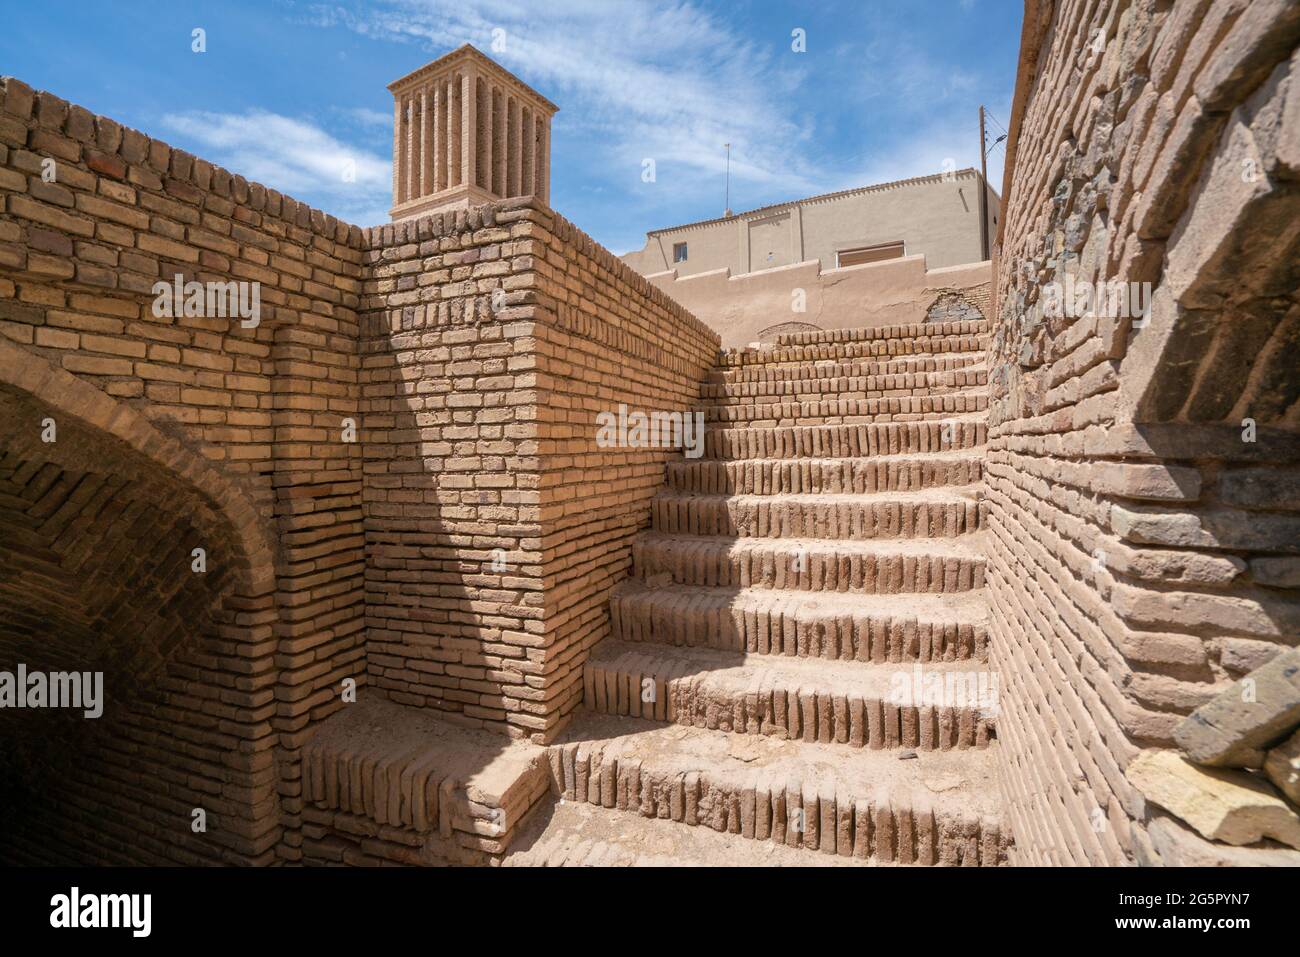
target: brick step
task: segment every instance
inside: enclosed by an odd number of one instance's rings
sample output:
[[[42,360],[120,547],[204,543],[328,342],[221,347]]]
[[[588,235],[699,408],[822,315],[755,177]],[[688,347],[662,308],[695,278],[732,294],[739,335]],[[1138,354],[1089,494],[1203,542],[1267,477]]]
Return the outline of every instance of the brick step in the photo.
[[[715,368],[706,373],[705,384],[712,385],[794,382],[814,383],[844,377],[863,377],[889,375],[956,372],[985,366],[987,358],[983,351],[939,356],[912,356],[893,359],[834,362],[830,361],[804,364]]]
[[[856,592],[862,594],[893,594],[903,592],[944,593],[983,587],[985,562],[973,535],[954,539],[850,541],[807,539],[744,539],[670,536],[647,532],[633,542],[633,574],[649,585],[674,583],[710,587],[771,588],[818,592]]]
[[[507,848],[514,828],[546,795],[545,753],[541,747],[449,721],[432,711],[385,700],[372,690],[314,727],[301,749],[302,798],[319,839],[330,832],[355,833],[360,829],[396,844],[422,848],[410,858],[412,863],[443,857],[462,863],[484,863]],[[328,854],[328,840],[319,846]]]
[[[884,749],[948,750],[987,746],[992,734],[999,685],[986,664],[976,662],[878,665],[849,661],[780,657],[638,643],[602,642],[584,665],[584,705],[590,711],[743,734],[769,735],[782,739]]]
[[[667,488],[681,492],[764,495],[791,494],[857,494],[890,491],[908,491],[970,484],[980,481],[983,473],[982,456],[970,453],[927,453],[874,459],[752,459],[733,461],[701,460],[680,460],[669,462],[666,473]]]
[[[566,799],[619,812],[695,826],[830,856],[931,865],[996,865],[1005,861],[1008,841],[1001,819],[991,749],[918,752],[912,760],[902,760],[892,752],[728,734],[699,728],[654,724],[645,720],[583,713],[548,750],[553,786]]]
[[[715,428],[706,430],[703,458],[715,460],[818,458],[851,458],[924,452],[946,452],[983,446],[988,436],[983,413],[976,417],[959,417],[914,422],[748,428]]]
[[[985,390],[930,395],[856,399],[832,399],[812,401],[766,402],[741,405],[707,406],[703,409],[705,423],[725,425],[737,423],[749,426],[827,425],[956,416],[982,412],[988,408],[988,396]]]
[[[726,496],[659,492],[651,503],[651,529],[664,534],[734,537],[835,539],[840,541],[902,538],[911,539],[958,536],[981,528],[981,508],[973,488],[962,493],[951,490],[932,490],[839,495],[826,494],[763,496]]]
[[[730,382],[706,382],[701,387],[701,401],[717,405],[750,405],[765,401],[822,401],[834,399],[862,399],[934,394],[987,386],[987,369],[983,366],[972,365],[964,368],[949,371],[820,377],[816,378]]]
[[[983,353],[986,349],[990,338],[986,335],[957,334],[953,335],[932,334],[914,337],[768,347],[756,349],[721,350],[716,366],[723,368],[780,365],[790,363],[804,363],[831,360],[876,359],[923,355],[940,355],[958,353]]]
[[[764,867],[873,866],[876,862],[848,857],[818,855],[766,841],[756,841],[708,828],[679,826],[670,821],[624,813],[611,813],[600,806],[572,801],[557,801],[551,808],[532,817],[500,864],[505,867]]]
[[[802,345],[898,338],[911,338],[928,335],[983,334],[989,331],[988,320],[957,320],[945,322],[916,323],[897,325],[797,332],[780,334],[776,339],[777,345]]]
[[[620,585],[611,596],[611,634],[614,640],[680,647],[705,647],[725,651],[791,657],[883,663],[987,660],[986,606],[980,593],[968,591],[939,594],[877,594],[866,600],[861,595],[765,588],[752,589],[692,587],[673,584],[655,587],[631,578]]]

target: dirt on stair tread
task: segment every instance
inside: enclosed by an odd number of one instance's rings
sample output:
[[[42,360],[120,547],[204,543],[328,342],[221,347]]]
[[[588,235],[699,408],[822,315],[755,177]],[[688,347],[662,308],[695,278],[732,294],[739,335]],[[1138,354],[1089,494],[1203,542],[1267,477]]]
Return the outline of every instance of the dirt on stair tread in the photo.
[[[831,359],[785,365],[713,367],[706,375],[705,382],[711,384],[727,384],[782,381],[807,381],[848,376],[887,375],[905,373],[951,372],[987,366],[987,354],[981,351],[964,353],[849,359]]]
[[[685,827],[673,822],[614,812],[587,804],[560,800],[550,809],[534,817],[514,841],[501,866],[511,867],[535,866],[764,867],[801,867],[908,866],[832,855],[813,854],[767,841],[756,841],[702,827]]]
[[[793,605],[807,617],[873,614],[882,617],[907,617],[924,620],[974,624],[984,624],[987,618],[987,604],[979,592],[968,592],[870,595],[835,592],[812,592],[786,589],[713,587],[673,584],[656,586],[639,579],[628,579],[614,592],[619,599],[660,600],[676,603],[689,602],[693,605],[748,609]]]
[[[987,411],[981,410],[976,412],[963,412],[932,418],[919,418],[895,422],[874,423],[880,426],[899,425],[934,425],[949,421],[954,422],[987,423]],[[761,426],[739,426],[713,430],[721,432],[760,431],[776,429],[811,429],[828,428],[834,426],[814,425],[799,426],[791,425],[772,426],[763,425]],[[870,425],[873,423],[853,423],[858,426]]]
[[[876,697],[887,697],[899,674],[910,680],[915,666],[929,672],[975,674],[988,671],[988,663],[971,659],[917,663],[905,662],[877,662],[736,652],[699,646],[678,646],[648,642],[630,642],[611,639],[599,643],[588,662],[599,667],[616,666],[624,656],[641,659],[642,665],[672,666],[675,676],[698,675],[740,686],[747,686],[761,679],[764,687],[784,687],[813,686],[833,692]]]
[[[990,337],[986,334],[938,333],[938,334],[901,338],[774,346],[767,348],[720,352],[717,368],[732,368],[740,366],[766,366],[786,364],[800,364],[821,360],[841,360],[847,358],[896,358],[908,356],[935,356],[955,354],[980,353],[986,349]]]
[[[679,725],[659,724],[645,719],[595,714],[582,711],[551,748],[575,745],[587,754],[599,750],[603,760],[631,761],[664,774],[707,773],[712,780],[742,789],[760,778],[771,783],[795,782],[807,792],[858,798],[885,796],[914,805],[922,803],[970,818],[997,820],[1001,811],[995,770],[996,748],[941,751],[901,751],[846,749],[838,745],[745,735]]]
[[[910,539],[903,538],[873,539],[764,538],[754,537],[696,536],[648,531],[638,537],[636,545],[641,548],[670,550],[683,549],[698,549],[723,550],[729,554],[746,551],[825,553],[888,556],[915,556],[959,558],[983,561],[984,551],[977,540],[981,533],[975,532],[959,536]]]
[[[915,451],[894,453],[888,456],[890,462],[899,465],[911,461],[926,462],[983,460],[984,456],[981,450],[964,448],[955,448],[935,451]],[[856,462],[861,459],[853,457],[821,455],[802,457],[797,461],[808,466],[829,465],[838,465],[848,462]],[[775,466],[784,466],[790,463],[788,459],[772,457],[757,457],[743,460],[746,466],[761,466],[768,464]],[[691,459],[681,459],[669,462],[669,468],[679,468],[700,465],[717,466],[717,460]]]
[[[655,499],[682,502],[696,501],[710,504],[723,501],[739,504],[753,504],[787,502],[797,505],[866,505],[892,503],[910,504],[923,503],[948,504],[978,501],[980,486],[969,483],[963,486],[941,486],[925,489],[855,493],[783,492],[768,494],[742,493],[728,494],[693,492],[664,487],[656,494]]]
[[[875,340],[885,338],[908,338],[930,334],[979,334],[988,332],[990,328],[988,320],[982,317],[978,319],[963,318],[934,321],[929,320],[900,323],[888,323],[854,327],[810,330],[782,333],[776,337],[775,344],[781,346],[831,342]]]
[[[699,407],[705,410],[722,408],[731,409],[745,409],[757,405],[827,404],[909,402],[922,402],[926,400],[951,401],[960,397],[982,397],[987,395],[987,386],[971,383],[953,387],[945,391],[936,391],[932,388],[915,388],[906,390],[894,395],[866,396],[846,395],[841,394],[854,389],[838,390],[821,395],[751,395],[718,397],[733,400],[723,403],[711,402],[706,397]],[[856,391],[878,391],[860,389]]]
[[[920,417],[882,422],[825,423],[821,424],[740,425],[724,427],[714,427],[706,431],[706,435],[716,441],[720,438],[737,437],[751,433],[768,433],[778,431],[807,434],[818,431],[830,432],[837,429],[859,429],[896,430],[911,427],[931,427],[942,428],[944,424],[983,426],[987,424],[987,411],[957,413],[927,418]],[[817,455],[808,457],[827,458],[853,458],[870,456],[830,455]],[[919,449],[915,451],[962,451],[969,446],[955,446],[950,449],[937,450]],[[901,450],[897,453],[878,452],[873,454],[916,454],[910,450]],[[771,458],[760,454],[753,458]],[[705,458],[717,458],[706,454]]]
[[[329,755],[353,755],[407,763],[428,762],[439,770],[441,776],[477,788],[508,790],[527,770],[538,765],[543,752],[539,746],[523,740],[505,738],[490,731],[456,722],[454,716],[389,701],[366,693],[313,728],[302,749]]]
[[[988,386],[973,382],[934,389],[941,384],[903,389],[883,385],[868,389],[863,385],[854,385],[852,380],[843,380],[848,387],[823,393],[812,393],[808,391],[797,391],[793,394],[745,394],[703,398],[698,407],[702,410],[713,408],[748,408],[752,406],[790,406],[833,403],[894,402],[929,399],[950,400],[960,397],[983,397],[988,394]],[[855,391],[897,391],[892,395],[844,395]],[[717,402],[711,399],[727,399],[727,402]]]
[[[948,450],[899,452],[885,456],[857,457],[818,455],[801,456],[797,459],[774,457],[759,457],[731,460],[705,459],[684,459],[671,461],[667,464],[668,476],[673,477],[693,472],[708,471],[732,472],[762,470],[769,472],[790,472],[798,468],[811,474],[813,470],[827,471],[848,469],[850,475],[872,468],[887,468],[895,471],[944,465],[963,465],[984,462],[982,450],[975,448],[956,448]],[[663,490],[671,491],[673,487],[666,485]]]
[[[856,401],[874,398],[898,398],[958,394],[978,391],[986,395],[985,369],[973,366],[965,370],[871,376],[845,376],[803,380],[775,380],[752,383],[703,383],[699,400],[711,406],[729,408],[781,402]],[[916,381],[928,377],[934,381]]]

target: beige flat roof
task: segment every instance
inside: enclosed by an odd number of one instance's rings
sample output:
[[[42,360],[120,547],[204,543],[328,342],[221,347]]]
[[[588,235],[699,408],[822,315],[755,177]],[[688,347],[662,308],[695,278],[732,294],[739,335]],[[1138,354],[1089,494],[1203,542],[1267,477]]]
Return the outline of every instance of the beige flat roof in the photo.
[[[770,212],[803,204],[827,201],[856,194],[910,185],[939,181],[946,175],[958,176],[979,175],[972,166],[948,173],[940,173],[863,186],[772,204],[733,214],[729,217],[721,217],[689,222],[673,226],[659,228],[647,231],[647,236],[673,232],[688,228],[709,225]]]

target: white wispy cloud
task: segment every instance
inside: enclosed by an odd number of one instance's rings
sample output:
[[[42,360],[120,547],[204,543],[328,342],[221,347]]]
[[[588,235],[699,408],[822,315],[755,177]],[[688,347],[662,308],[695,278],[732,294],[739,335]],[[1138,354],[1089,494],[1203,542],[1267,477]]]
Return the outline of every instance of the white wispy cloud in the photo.
[[[627,187],[633,204],[651,211],[669,188],[675,205],[720,205],[726,143],[731,143],[732,196],[756,205],[871,182],[939,172],[950,156],[960,166],[979,165],[974,120],[979,73],[963,63],[936,60],[905,37],[907,26],[874,17],[845,29],[844,37],[808,36],[808,54],[793,55],[788,31],[765,36],[746,32],[746,20],[704,10],[696,0],[575,0],[543,4],[504,0],[380,0],[363,4],[322,3],[309,8],[312,23],[345,27],[364,37],[416,44],[435,57],[468,41],[559,102],[556,140],[574,146],[597,180]],[[870,159],[837,147],[831,129],[818,130],[826,106],[843,108],[845,103],[862,104],[857,124],[871,124]],[[657,186],[647,189],[638,182],[644,159],[656,161]]]
[[[364,226],[385,221],[391,197],[391,163],[388,159],[340,140],[309,119],[293,118],[261,110],[252,110],[241,114],[199,111],[167,114],[162,118],[164,125],[201,147],[204,156],[251,179],[293,196],[327,203],[333,213]],[[353,117],[369,126],[392,121],[372,110],[374,117]]]
[[[354,107],[341,110],[342,114],[359,124],[366,127],[387,127],[391,130],[393,122],[393,113],[362,107]]]
[[[940,172],[949,158],[956,167],[979,166],[975,108],[989,86],[976,57],[949,62],[922,47],[903,13],[882,17],[852,7],[843,33],[810,32],[807,54],[792,53],[788,28],[777,24],[755,31],[751,18],[702,8],[700,0],[566,0],[559,4],[508,0],[329,0],[291,8],[300,23],[350,31],[360,37],[411,45],[413,54],[393,75],[470,42],[561,105],[555,121],[556,160],[569,174],[561,205],[581,222],[602,223],[601,239],[617,249],[638,247],[645,228],[722,213],[725,143],[730,143],[731,204],[736,210],[864,184]],[[385,221],[391,200],[391,107],[378,86],[364,105],[319,107],[314,116],[287,116],[265,111],[176,113],[164,121],[219,163],[364,226]],[[990,181],[1000,187],[1001,149],[990,154]],[[640,179],[644,160],[655,160],[657,180],[647,185]],[[350,160],[356,175],[349,183],[342,174]],[[612,195],[619,213],[609,214]]]
[[[919,126],[912,134],[892,145],[889,149],[856,158],[854,162],[840,177],[835,189],[845,189],[866,184],[885,182],[939,173],[949,169],[980,168],[977,116],[960,116],[940,118]],[[987,174],[990,185],[1000,194],[1004,149],[1000,146],[990,150],[987,159]],[[988,127],[988,141],[991,145],[1001,132],[990,123]]]
[[[771,49],[741,37],[728,23],[688,2],[582,0],[544,5],[491,0],[471,5],[457,0],[392,0],[364,6],[318,5],[311,16],[318,25],[342,25],[371,38],[418,43],[437,55],[469,41],[562,104],[555,127],[574,139],[601,144],[606,160],[638,176],[643,159],[654,158],[661,177],[674,168],[721,173],[725,162],[723,144],[732,143],[732,178],[795,193],[820,187],[822,172],[807,163],[796,146],[812,137],[811,120],[784,102],[781,92],[798,86],[802,71],[791,57],[777,58]]]

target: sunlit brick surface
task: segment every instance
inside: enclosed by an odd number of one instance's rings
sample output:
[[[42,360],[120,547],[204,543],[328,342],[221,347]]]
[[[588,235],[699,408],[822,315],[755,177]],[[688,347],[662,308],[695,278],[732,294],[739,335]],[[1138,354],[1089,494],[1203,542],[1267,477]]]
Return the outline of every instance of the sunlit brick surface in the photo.
[[[1295,485],[1300,456],[1295,296],[1300,126],[1294,49],[1300,33],[1300,8],[1286,3],[1136,2],[1027,6],[996,282],[987,475],[990,541],[988,567],[993,655],[1008,685],[1000,728],[1003,788],[1022,864],[1186,863],[1198,839],[1147,804],[1123,776],[1141,749],[1172,746],[1172,730],[1183,716],[1300,635],[1296,546],[1300,530]],[[1052,318],[1043,314],[1043,287],[1066,277],[1152,283],[1151,313],[1144,329],[1109,315]],[[1249,418],[1258,427],[1254,441],[1244,441]]]

